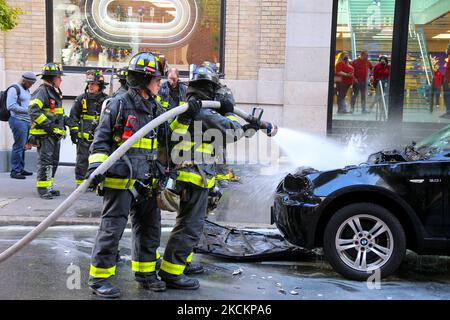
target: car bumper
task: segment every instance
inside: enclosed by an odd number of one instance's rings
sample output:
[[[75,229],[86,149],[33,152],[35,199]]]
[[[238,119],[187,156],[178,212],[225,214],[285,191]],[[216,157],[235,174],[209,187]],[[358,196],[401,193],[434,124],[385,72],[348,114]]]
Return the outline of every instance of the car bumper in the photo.
[[[313,249],[315,246],[315,232],[318,216],[319,203],[312,201],[302,201],[304,202],[290,200],[288,195],[281,193],[276,193],[275,198],[274,205],[271,209],[271,224],[275,223],[277,227],[286,239],[290,242],[298,246],[308,249]]]

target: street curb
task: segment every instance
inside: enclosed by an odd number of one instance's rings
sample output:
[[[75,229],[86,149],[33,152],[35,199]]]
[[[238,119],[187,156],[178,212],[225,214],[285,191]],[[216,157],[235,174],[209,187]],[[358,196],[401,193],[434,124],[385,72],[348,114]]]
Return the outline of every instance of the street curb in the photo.
[[[0,226],[9,226],[16,225],[25,226],[37,226],[46,217],[42,217],[6,216],[0,216]],[[60,218],[52,224],[52,226],[83,225],[98,226],[100,222],[100,218],[66,218],[62,217],[64,218]],[[161,227],[173,227],[175,221],[162,219],[161,223]],[[130,222],[128,222],[127,227],[131,226]]]
[[[14,216],[0,216],[0,226],[10,226],[14,225],[27,226],[37,226],[46,217]],[[98,226],[100,222],[100,218],[90,218],[68,217],[62,217],[57,220],[52,226],[73,225],[91,225]],[[269,224],[251,223],[223,222],[219,221],[217,222],[213,221],[213,222],[229,228],[244,229],[278,229],[274,226]],[[164,219],[164,217],[161,221],[161,227],[172,227],[176,224],[174,219]],[[128,222],[127,227],[131,226],[130,222]]]

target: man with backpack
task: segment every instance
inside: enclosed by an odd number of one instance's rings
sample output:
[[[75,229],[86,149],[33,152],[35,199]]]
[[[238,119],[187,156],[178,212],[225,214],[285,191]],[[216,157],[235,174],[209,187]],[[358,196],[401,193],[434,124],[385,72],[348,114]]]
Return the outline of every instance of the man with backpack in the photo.
[[[27,142],[30,128],[30,117],[28,114],[28,105],[31,98],[30,89],[36,81],[36,75],[32,72],[25,72],[22,77],[20,82],[12,85],[2,93],[1,105],[5,117],[2,116],[1,120],[8,121],[13,134],[14,142],[12,149],[11,160],[11,171],[10,176],[14,179],[25,179],[25,176],[29,176],[33,174],[24,170],[25,146]]]

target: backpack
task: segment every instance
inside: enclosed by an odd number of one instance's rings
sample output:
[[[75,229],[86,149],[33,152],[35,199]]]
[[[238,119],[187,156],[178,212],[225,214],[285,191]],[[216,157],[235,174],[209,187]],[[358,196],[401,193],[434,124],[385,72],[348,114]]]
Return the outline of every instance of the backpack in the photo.
[[[8,121],[10,117],[10,112],[7,108],[7,93],[10,88],[13,87],[16,89],[17,95],[19,99],[20,95],[20,87],[19,89],[18,85],[11,85],[4,91],[0,91],[0,121]]]

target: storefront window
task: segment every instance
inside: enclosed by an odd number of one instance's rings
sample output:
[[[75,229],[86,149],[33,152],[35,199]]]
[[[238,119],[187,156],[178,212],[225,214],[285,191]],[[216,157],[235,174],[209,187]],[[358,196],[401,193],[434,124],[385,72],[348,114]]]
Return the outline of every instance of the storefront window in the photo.
[[[425,0],[412,0],[411,5],[405,83],[405,93],[403,111],[403,122],[418,122],[445,123],[450,122],[450,65],[449,61],[450,47],[450,1]]]
[[[335,71],[333,105],[333,120],[384,121],[388,119],[389,99],[390,61],[392,45],[395,0],[338,0],[338,8],[336,42]]]
[[[53,49],[54,61],[62,63],[67,66],[80,67],[119,67],[127,65],[130,57],[141,51],[150,51],[163,54],[171,65],[176,66],[181,70],[188,70],[189,64],[198,64],[204,61],[220,63],[221,0],[140,0],[136,1],[118,0],[53,0],[53,29],[54,45]]]

